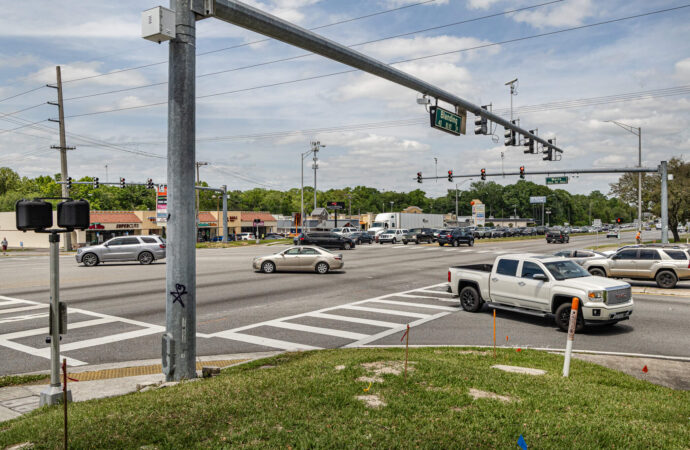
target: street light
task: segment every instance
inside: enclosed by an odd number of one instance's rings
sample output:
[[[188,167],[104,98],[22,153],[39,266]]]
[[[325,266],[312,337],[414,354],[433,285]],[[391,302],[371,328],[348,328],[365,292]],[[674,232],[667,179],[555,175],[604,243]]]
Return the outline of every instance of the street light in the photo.
[[[618,126],[635,135],[638,136],[638,167],[642,167],[641,164],[641,127],[634,127],[612,120],[606,122],[613,123]],[[638,175],[638,231],[641,231],[642,227],[642,175],[641,171]]]

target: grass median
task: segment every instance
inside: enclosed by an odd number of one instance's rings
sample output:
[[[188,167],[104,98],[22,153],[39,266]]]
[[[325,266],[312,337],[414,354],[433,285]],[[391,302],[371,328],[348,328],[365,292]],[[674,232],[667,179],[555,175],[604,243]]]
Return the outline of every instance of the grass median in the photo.
[[[690,392],[670,390],[578,359],[572,361],[570,378],[561,378],[562,356],[537,351],[500,349],[496,360],[490,351],[447,348],[411,348],[407,382],[401,373],[404,349],[359,349],[293,353],[230,368],[217,377],[158,390],[69,405],[70,445],[75,448],[172,448],[245,447],[283,448],[328,447],[410,447],[437,448],[514,447],[520,434],[532,448],[646,448],[650,447],[685,448],[690,440]],[[0,447],[31,441],[37,448],[59,448],[62,442],[62,407],[44,407],[24,417],[0,425]],[[504,372],[490,367],[495,364],[517,365],[547,370],[547,375],[535,376]]]

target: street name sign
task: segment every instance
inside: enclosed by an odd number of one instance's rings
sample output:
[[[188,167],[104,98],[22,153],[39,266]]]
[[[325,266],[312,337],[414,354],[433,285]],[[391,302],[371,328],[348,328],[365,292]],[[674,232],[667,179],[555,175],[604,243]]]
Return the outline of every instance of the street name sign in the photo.
[[[530,204],[545,204],[546,202],[546,197],[544,196],[531,196],[530,199]]]
[[[562,176],[558,177],[546,177],[546,183],[547,185],[560,184],[568,184],[569,178],[568,176]]]
[[[458,114],[436,106],[430,106],[430,121],[431,127],[436,128],[454,135],[458,135],[465,134],[466,124],[466,111],[463,111],[463,114]]]

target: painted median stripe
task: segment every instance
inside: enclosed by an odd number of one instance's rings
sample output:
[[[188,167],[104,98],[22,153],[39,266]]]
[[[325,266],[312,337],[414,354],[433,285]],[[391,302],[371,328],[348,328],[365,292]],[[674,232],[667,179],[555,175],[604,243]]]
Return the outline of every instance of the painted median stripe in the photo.
[[[279,328],[325,335],[349,339],[358,340],[363,339],[369,335],[364,334],[339,330],[311,326],[276,320],[266,323],[265,325]]]
[[[365,319],[353,317],[322,313],[318,313],[314,312],[307,315],[307,317],[312,317],[332,320],[349,322],[375,326],[387,328],[394,328],[402,325],[399,323],[388,322],[382,321],[369,319]]]
[[[452,312],[458,311],[458,308],[444,306],[432,305],[416,303],[399,301],[387,300],[376,300],[373,302],[395,305],[404,306],[408,306],[420,308],[431,309],[435,309],[445,311],[454,311]]]
[[[431,315],[426,314],[406,312],[376,308],[357,306],[359,305],[343,305],[338,308],[340,309],[355,310],[369,312],[401,316],[423,318],[429,317]]]
[[[304,350],[318,350],[322,348],[313,346],[278,340],[255,336],[229,331],[217,333],[213,336],[227,339],[263,346],[281,349],[289,351]]]

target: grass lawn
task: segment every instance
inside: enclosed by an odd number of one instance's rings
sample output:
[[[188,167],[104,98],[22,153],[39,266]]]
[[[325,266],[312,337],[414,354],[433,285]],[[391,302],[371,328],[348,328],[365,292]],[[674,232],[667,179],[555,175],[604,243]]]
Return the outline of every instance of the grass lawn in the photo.
[[[39,381],[49,380],[49,375],[44,375],[39,374],[37,375],[14,375],[4,376],[0,377],[0,388],[8,386],[13,386],[27,384],[34,384]]]
[[[218,377],[154,391],[69,405],[70,445],[74,448],[217,448],[257,447],[274,448],[341,447],[469,448],[486,447],[515,448],[520,434],[531,448],[687,448],[690,441],[690,392],[675,391],[579,360],[572,360],[570,379],[561,378],[562,357],[538,351],[500,349],[496,360],[489,351],[441,347],[410,349],[411,370],[406,383],[401,374],[375,373],[361,364],[377,362],[391,370],[402,365],[404,349],[369,349],[335,350],[287,354],[227,369]],[[16,420],[0,424],[0,448],[22,442],[33,442],[37,448],[59,448],[62,444],[62,407],[45,407]],[[547,370],[547,375],[537,376],[507,373],[490,367],[494,364],[520,365]],[[470,388],[509,397],[504,400],[487,398],[474,399],[469,393]],[[371,408],[356,396],[375,395],[386,405]],[[378,377],[383,381],[370,383],[359,377]]]

